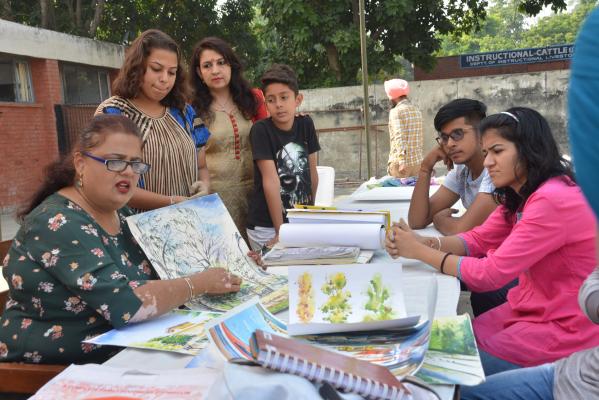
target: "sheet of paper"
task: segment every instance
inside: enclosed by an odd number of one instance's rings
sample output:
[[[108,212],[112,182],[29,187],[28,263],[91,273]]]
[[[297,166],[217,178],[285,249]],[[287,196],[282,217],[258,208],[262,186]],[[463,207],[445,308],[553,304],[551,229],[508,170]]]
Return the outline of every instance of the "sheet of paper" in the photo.
[[[466,314],[458,316],[436,318],[433,322],[431,330],[431,338],[428,351],[425,357],[423,365],[417,376],[430,384],[461,384],[471,386],[484,382],[485,377],[473,332],[470,317]]]
[[[198,400],[206,398],[209,391],[214,382],[220,375],[219,371],[207,368],[163,370],[157,371],[138,369],[117,368],[93,364],[71,365],[41,388],[31,399],[38,400],[73,399],[91,399],[110,398],[155,400],[180,399]]]
[[[128,325],[120,329],[114,329],[84,342],[102,345],[109,345],[167,351],[193,355],[197,355],[201,349],[205,348],[209,343],[205,326],[208,321],[222,315],[217,313],[177,310],[173,310],[167,314],[147,321]]]
[[[258,266],[247,256],[248,248],[217,193],[162,208],[131,216],[127,220],[133,234],[161,278],[167,279],[185,276],[213,267],[222,267],[239,276],[243,279],[240,293],[217,296],[199,296],[189,305],[192,309],[208,311],[226,311],[256,296],[260,297],[264,305],[274,312],[288,308],[287,281],[285,277],[270,274]]]
[[[352,200],[357,201],[410,201],[411,199],[414,188],[413,186],[381,187],[376,187],[369,190],[365,185],[355,192],[350,196]],[[437,185],[431,185],[429,191],[429,195],[432,195],[441,186]]]
[[[290,335],[304,335],[308,334],[370,330],[375,329],[399,329],[416,325],[419,321],[419,315],[407,318],[402,290],[402,271],[400,263],[387,263],[385,264],[367,264],[304,266],[293,266],[288,268],[290,286],[289,297],[289,318],[288,331]]]
[[[283,224],[280,229],[279,236],[279,242],[286,247],[340,246],[355,246],[367,250],[376,250],[384,248],[385,231],[382,225],[378,224]]]
[[[210,322],[207,327],[209,334],[210,341],[214,343],[226,360],[253,360],[250,354],[250,350],[249,346],[251,335],[258,329],[269,332],[286,335],[286,324],[270,314],[259,302],[257,298],[252,300],[231,310],[219,318]]]

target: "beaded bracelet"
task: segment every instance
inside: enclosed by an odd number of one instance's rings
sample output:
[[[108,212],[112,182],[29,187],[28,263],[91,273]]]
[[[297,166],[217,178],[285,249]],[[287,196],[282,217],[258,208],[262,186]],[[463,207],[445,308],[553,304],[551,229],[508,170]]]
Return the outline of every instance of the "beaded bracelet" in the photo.
[[[438,242],[438,249],[440,252],[441,248],[441,240],[439,236],[436,237],[436,238]]]

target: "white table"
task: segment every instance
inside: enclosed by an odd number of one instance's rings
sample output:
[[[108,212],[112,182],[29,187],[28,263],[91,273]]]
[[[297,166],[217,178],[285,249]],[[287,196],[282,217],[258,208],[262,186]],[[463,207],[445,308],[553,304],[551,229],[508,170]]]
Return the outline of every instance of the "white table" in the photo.
[[[428,295],[428,289],[434,279],[437,283],[437,298],[435,316],[455,316],[460,292],[459,281],[453,277],[441,274],[434,268],[417,260],[399,259],[393,260],[383,251],[376,251],[372,263],[393,262],[401,262],[403,269],[403,286],[407,315],[427,315],[428,309],[427,299]],[[110,360],[105,363],[112,366],[129,367],[142,365],[152,369],[160,369],[183,368],[190,362],[193,357],[174,353],[134,349],[125,349]],[[348,209],[377,210],[387,210],[391,211],[392,220],[396,221],[401,217],[406,218],[409,206],[409,201],[354,201],[349,197],[338,200],[335,204],[338,208]],[[201,353],[202,364],[213,368],[222,368],[223,363],[216,351],[212,346]],[[452,400],[454,393],[454,385],[434,385],[436,389],[444,400]],[[440,235],[433,227],[418,231],[425,235]],[[278,267],[268,269],[275,273],[286,274],[287,267]],[[286,321],[287,312],[277,315]]]

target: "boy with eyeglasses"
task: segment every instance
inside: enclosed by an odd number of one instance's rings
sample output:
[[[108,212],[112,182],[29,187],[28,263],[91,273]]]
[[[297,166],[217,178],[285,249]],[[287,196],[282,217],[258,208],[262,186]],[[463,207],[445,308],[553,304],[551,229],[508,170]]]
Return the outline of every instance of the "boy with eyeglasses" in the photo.
[[[496,207],[492,194],[495,189],[489,176],[483,165],[484,157],[477,128],[478,124],[486,115],[486,106],[480,101],[468,99],[456,99],[440,108],[435,117],[434,124],[438,134],[437,141],[439,145],[427,154],[421,164],[415,189],[411,200],[408,218],[409,225],[416,229],[424,228],[432,222],[437,230],[445,235],[452,235],[469,230],[485,221]],[[430,181],[434,166],[439,161],[443,161],[450,170],[441,187],[429,198]],[[467,210],[461,217],[454,217],[455,210],[451,208],[459,199]]]
[[[479,122],[486,116],[486,106],[480,101],[469,99],[456,99],[441,107],[434,118],[434,126],[438,133],[437,141],[439,145],[429,152],[422,162],[409,208],[408,221],[411,228],[418,229],[424,228],[432,222],[437,230],[445,235],[452,235],[469,230],[483,223],[496,207],[493,195],[495,188],[483,164],[484,159],[478,127]],[[492,308],[505,302],[508,290],[517,284],[517,279],[496,291],[471,294],[471,303],[474,315],[479,315]],[[435,164],[442,160],[450,170],[441,187],[429,198],[430,181]],[[460,217],[454,217],[455,210],[451,208],[460,199],[467,211]],[[463,284],[462,290],[469,290]]]

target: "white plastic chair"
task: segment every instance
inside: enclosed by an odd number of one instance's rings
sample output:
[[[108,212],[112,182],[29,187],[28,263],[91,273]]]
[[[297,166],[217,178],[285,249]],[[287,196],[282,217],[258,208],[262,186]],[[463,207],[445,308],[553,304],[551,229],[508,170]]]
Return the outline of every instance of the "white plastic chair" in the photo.
[[[335,171],[333,167],[325,166],[317,166],[317,171],[319,180],[316,195],[315,201],[315,205],[320,206],[333,206],[334,195]]]

